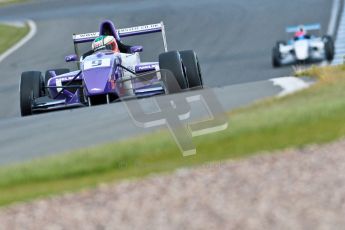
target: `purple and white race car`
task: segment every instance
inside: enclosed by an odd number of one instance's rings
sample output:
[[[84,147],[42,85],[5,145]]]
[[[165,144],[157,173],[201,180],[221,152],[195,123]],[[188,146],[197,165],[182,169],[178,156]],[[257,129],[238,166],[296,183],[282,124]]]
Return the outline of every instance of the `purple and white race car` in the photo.
[[[191,50],[183,51],[172,51],[168,52],[164,26],[163,22],[156,24],[135,27],[117,30],[112,22],[107,20],[100,24],[100,32],[73,35],[75,54],[66,56],[65,62],[78,62],[78,71],[71,71],[67,69],[60,69],[48,70],[44,77],[37,71],[23,72],[21,76],[20,89],[20,101],[21,115],[25,116],[55,110],[104,104],[125,99],[148,97],[156,95],[180,92],[185,90],[202,88],[203,84],[199,62],[195,52]],[[129,46],[122,43],[121,38],[158,32],[162,35],[165,52],[159,55],[158,62],[141,62],[139,53],[143,51],[143,46]],[[89,51],[83,54],[79,54],[78,44],[89,43],[101,35],[114,37],[118,43],[119,53],[115,53],[109,50]]]

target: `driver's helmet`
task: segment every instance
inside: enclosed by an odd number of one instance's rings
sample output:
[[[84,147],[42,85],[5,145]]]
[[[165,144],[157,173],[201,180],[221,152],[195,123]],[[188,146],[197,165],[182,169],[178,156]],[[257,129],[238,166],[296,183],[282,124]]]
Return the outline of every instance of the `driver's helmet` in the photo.
[[[114,52],[120,52],[115,38],[112,36],[99,36],[93,41],[92,46],[92,50],[96,52],[96,51],[105,50],[110,50]]]
[[[298,30],[295,34],[295,38],[303,38],[306,34],[306,32],[303,26],[299,26]]]

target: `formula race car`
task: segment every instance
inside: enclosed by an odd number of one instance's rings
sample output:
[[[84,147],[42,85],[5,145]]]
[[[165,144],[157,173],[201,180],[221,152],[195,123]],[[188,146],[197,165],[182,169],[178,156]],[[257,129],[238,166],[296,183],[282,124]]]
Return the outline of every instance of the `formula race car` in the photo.
[[[326,60],[330,62],[334,57],[334,43],[332,37],[327,35],[321,37],[319,36],[310,34],[309,32],[316,31],[320,31],[321,27],[319,24],[312,24],[314,25],[309,25],[288,27],[286,30],[287,33],[294,33],[294,37],[287,42],[283,41],[278,41],[274,47],[272,53],[272,63],[273,67],[279,67],[283,65],[294,64],[303,64],[307,63],[320,62]]]
[[[185,90],[203,88],[203,83],[198,59],[194,51],[172,51],[168,52],[164,26],[163,22],[156,24],[135,27],[117,30],[112,22],[107,20],[100,24],[100,32],[73,35],[75,54],[66,56],[65,62],[77,62],[78,70],[72,72],[68,69],[60,69],[48,70],[43,78],[41,72],[35,71],[23,72],[21,76],[20,89],[20,101],[21,115],[26,116],[38,113],[61,109],[105,104],[125,99],[132,99],[152,96],[161,94],[176,93]],[[158,62],[141,62],[139,53],[143,51],[143,46],[131,46],[123,44],[121,38],[158,32],[162,35],[165,52],[159,55]],[[84,43],[90,43],[100,36],[115,38],[118,46],[118,53],[108,49],[92,50],[80,55],[78,45]]]

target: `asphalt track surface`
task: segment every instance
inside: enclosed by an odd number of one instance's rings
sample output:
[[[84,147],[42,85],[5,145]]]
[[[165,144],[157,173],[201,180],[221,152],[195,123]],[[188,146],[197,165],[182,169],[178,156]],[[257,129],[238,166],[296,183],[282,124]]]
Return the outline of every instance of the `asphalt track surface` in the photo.
[[[153,0],[141,1],[107,0],[103,1],[77,0],[34,0],[30,3],[0,8],[0,21],[32,19],[36,22],[38,32],[35,37],[19,50],[0,63],[0,163],[4,164],[31,159],[37,157],[124,138],[149,131],[134,126],[125,110],[123,105],[119,104],[51,113],[20,119],[18,86],[21,72],[29,70],[38,70],[43,72],[47,69],[64,67],[75,68],[74,64],[64,64],[64,56],[73,53],[72,34],[97,31],[100,22],[107,18],[113,20],[118,27],[127,27],[155,23],[163,20],[166,25],[169,50],[193,49],[198,53],[203,71],[205,84],[209,87],[226,87],[217,90],[217,95],[226,109],[230,109],[247,104],[255,100],[279,93],[280,89],[266,79],[290,75],[291,67],[276,69],[271,68],[271,49],[276,40],[287,39],[284,28],[290,25],[320,22],[323,29],[322,33],[326,33],[330,16],[332,1],[318,0],[240,0],[215,0],[165,1]],[[128,43],[144,45],[143,60],[156,60],[158,54],[163,48],[159,36],[144,36],[140,38],[124,40]]]

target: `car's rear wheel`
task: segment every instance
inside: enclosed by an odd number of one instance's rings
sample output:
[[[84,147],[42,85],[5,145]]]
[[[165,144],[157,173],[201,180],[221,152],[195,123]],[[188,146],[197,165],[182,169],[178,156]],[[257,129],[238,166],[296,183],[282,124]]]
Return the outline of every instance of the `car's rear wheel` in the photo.
[[[189,85],[189,88],[194,89],[199,89],[203,87],[203,84],[202,75],[198,58],[195,52],[191,50],[186,50],[188,51],[181,51],[180,53],[182,60],[183,63],[186,68],[186,73]]]
[[[20,103],[21,115],[24,116],[32,115],[32,103],[34,99],[40,97],[42,93],[43,88],[42,85],[42,77],[41,72],[35,71],[29,71],[27,72],[23,72],[21,76],[20,89]]]
[[[331,36],[325,35],[327,36],[323,36],[323,40],[325,45],[325,50],[326,58],[328,61],[332,61],[334,58],[335,53],[334,42]]]
[[[175,51],[171,51],[169,52],[160,54],[159,57],[159,65],[161,70],[169,70],[173,75],[174,76],[168,76],[165,80],[165,86],[166,86],[169,93],[176,93],[181,91],[181,89],[186,89],[190,86],[188,86],[188,82],[183,64],[182,65],[182,60],[179,52]],[[178,86],[172,82],[172,81],[171,77],[175,78],[178,84]]]
[[[63,69],[55,69],[47,70],[45,74],[44,81],[44,85],[47,86],[48,86],[48,81],[53,77],[50,72],[51,71],[55,71],[56,75],[59,75],[64,74],[70,72],[70,70],[66,68],[61,68]],[[49,95],[49,91],[47,88],[45,91],[46,96],[47,95]]]

